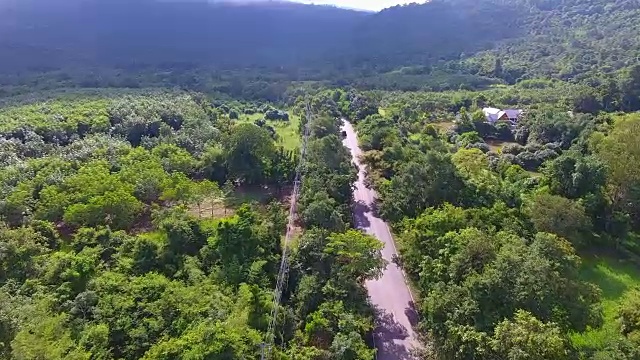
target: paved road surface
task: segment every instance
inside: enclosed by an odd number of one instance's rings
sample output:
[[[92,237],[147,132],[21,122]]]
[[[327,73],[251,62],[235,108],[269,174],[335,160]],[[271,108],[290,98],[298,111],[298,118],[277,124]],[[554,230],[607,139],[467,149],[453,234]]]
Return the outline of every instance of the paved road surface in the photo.
[[[376,195],[374,191],[366,188],[364,184],[365,174],[365,166],[360,164],[359,157],[362,153],[359,147],[356,133],[352,125],[344,119],[342,130],[346,132],[346,137],[343,142],[345,146],[349,148],[354,162],[359,169],[358,180],[355,185],[354,196],[355,201],[354,214],[356,224],[359,228],[376,237],[385,244],[382,255],[389,263],[382,276],[379,280],[366,282],[366,286],[372,302],[378,311],[377,326],[375,333],[376,346],[378,350],[377,360],[403,360],[412,359],[410,351],[419,344],[416,335],[411,326],[417,322],[417,316],[413,306],[413,300],[402,271],[392,260],[393,255],[397,253],[393,238],[386,223],[373,212],[373,206]]]

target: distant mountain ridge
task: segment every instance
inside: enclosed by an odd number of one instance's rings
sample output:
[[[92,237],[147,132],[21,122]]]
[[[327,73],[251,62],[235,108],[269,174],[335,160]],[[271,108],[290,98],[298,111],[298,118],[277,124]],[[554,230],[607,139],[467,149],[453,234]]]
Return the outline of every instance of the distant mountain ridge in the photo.
[[[271,68],[314,71],[321,70],[340,75],[362,76],[388,72],[400,67],[417,66],[426,71],[435,67],[451,73],[467,73],[511,82],[538,76],[548,76],[569,79],[603,71],[608,74],[632,65],[640,51],[640,21],[640,2],[632,0],[436,0],[419,5],[397,6],[374,13],[272,0],[0,0],[0,73],[10,74],[68,68],[123,68],[188,66],[220,69]]]
[[[36,6],[19,5],[13,12],[0,13],[0,19],[4,14],[14,21],[0,21],[0,43],[9,55],[0,60],[0,71],[10,68],[49,67],[60,66],[55,62],[94,65],[192,63],[196,65],[211,64],[222,67],[268,66],[285,66],[309,60],[324,53],[330,46],[319,49],[305,44],[336,38],[344,28],[352,26],[361,13],[329,7],[317,7],[287,2],[262,1],[246,6],[233,6],[226,2],[213,4],[202,1],[110,0],[91,0],[53,1],[25,0]],[[34,56],[26,57],[16,52],[34,51]]]
[[[54,68],[67,64],[90,65],[188,63],[221,67],[272,66],[324,66],[330,62],[340,69],[364,65],[378,67],[377,59],[392,65],[429,61],[442,50],[425,52],[425,48],[441,47],[456,42],[470,32],[465,24],[474,25],[448,1],[438,1],[432,5],[414,5],[393,8],[377,14],[326,6],[307,5],[293,2],[262,0],[126,0],[26,0],[14,4],[14,10],[0,13],[0,34],[0,44],[10,56],[0,59],[0,71],[5,69]],[[437,33],[414,30],[434,20],[449,25],[447,31]],[[486,29],[478,33],[483,41],[493,41],[495,31]],[[456,55],[465,48],[455,48],[442,56]],[[409,18],[403,19],[404,14],[410,14]],[[31,51],[33,56],[24,56]]]

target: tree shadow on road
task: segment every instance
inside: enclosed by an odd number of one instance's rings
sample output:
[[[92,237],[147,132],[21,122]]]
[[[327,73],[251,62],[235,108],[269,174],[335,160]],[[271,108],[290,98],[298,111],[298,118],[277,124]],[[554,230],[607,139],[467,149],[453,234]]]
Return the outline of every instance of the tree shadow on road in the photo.
[[[371,224],[369,220],[366,215],[367,213],[371,212],[370,206],[361,201],[357,201],[353,207],[353,214],[354,224],[356,228],[363,229],[369,228]]]
[[[378,199],[376,199],[373,203],[370,208],[371,212],[373,215],[374,216],[382,219],[383,218],[380,214],[379,212],[380,200]]]
[[[377,360],[413,360],[414,358],[410,349],[400,342],[408,338],[409,334],[408,330],[394,319],[393,315],[386,312],[384,310],[376,309],[376,322],[375,339],[378,350]]]
[[[411,300],[405,310],[405,314],[407,317],[412,327],[416,327],[418,325],[419,319],[419,314],[416,308],[415,309],[415,304]]]

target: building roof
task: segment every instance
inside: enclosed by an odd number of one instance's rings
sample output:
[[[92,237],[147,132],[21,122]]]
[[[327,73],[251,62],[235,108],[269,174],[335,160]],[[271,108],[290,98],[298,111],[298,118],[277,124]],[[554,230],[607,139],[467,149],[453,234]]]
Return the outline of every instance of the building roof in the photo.
[[[493,123],[494,123],[501,119],[505,119],[509,118],[508,114],[504,111],[496,108],[485,108],[484,107],[483,112],[488,122]]]
[[[493,122],[497,121],[500,117],[501,110],[496,108],[483,108],[483,112],[485,116],[489,122]]]
[[[504,111],[508,116],[509,119],[517,119],[523,112],[522,110],[518,109],[505,109]]]
[[[523,112],[522,110],[518,109],[507,109],[503,110],[496,108],[487,107],[482,110],[488,122],[493,124],[494,123],[501,119],[505,120],[510,118],[511,120],[515,119],[517,120]]]
[[[483,110],[482,110],[485,115],[493,114],[497,115],[501,110],[497,108],[496,108],[486,107],[488,108],[483,108]]]

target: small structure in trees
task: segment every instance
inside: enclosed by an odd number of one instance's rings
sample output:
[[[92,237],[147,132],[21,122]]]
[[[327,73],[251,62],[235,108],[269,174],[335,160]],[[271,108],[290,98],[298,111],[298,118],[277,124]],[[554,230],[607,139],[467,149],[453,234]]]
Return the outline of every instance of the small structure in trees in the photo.
[[[497,108],[485,107],[482,111],[485,116],[487,123],[494,125],[500,122],[505,122],[509,123],[513,126],[517,125],[518,121],[519,121],[523,111],[519,109],[507,109],[503,110]]]

